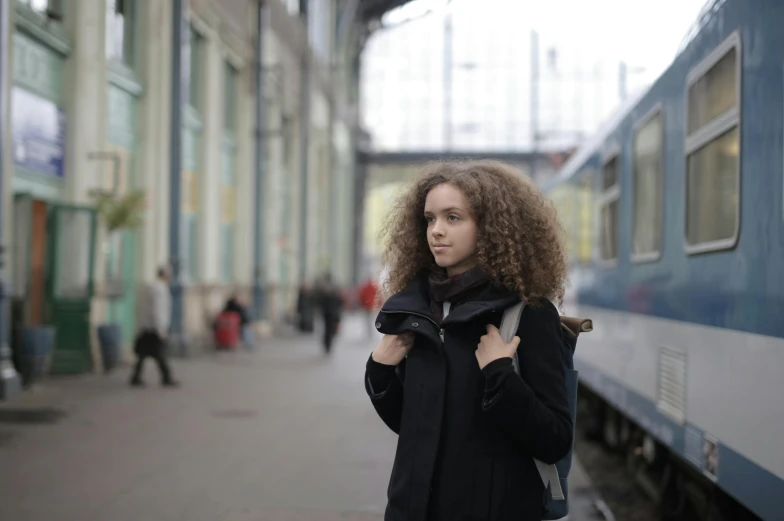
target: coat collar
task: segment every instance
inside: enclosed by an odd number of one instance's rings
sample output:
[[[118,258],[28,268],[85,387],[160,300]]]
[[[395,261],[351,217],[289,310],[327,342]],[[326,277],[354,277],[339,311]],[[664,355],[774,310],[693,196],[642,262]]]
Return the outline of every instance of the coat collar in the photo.
[[[489,284],[469,301],[455,308],[443,322],[443,327],[451,324],[468,322],[482,314],[495,311],[501,311],[515,304],[521,300],[519,296],[505,288]],[[403,290],[390,297],[383,305],[381,311],[392,313],[410,313],[425,316],[435,323],[437,322],[430,308],[429,286],[427,270],[422,270],[416,275]]]

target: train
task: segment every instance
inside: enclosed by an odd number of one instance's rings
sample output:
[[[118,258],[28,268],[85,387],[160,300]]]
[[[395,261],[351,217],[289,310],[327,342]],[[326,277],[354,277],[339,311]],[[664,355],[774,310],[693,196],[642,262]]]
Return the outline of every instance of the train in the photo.
[[[558,208],[570,248],[571,274],[565,307],[569,314],[593,319],[594,331],[580,339],[574,360],[581,377],[581,417],[610,448],[625,453],[630,470],[659,505],[664,517],[734,521],[743,519],[784,520],[784,285],[784,30],[784,2],[769,0],[716,0],[708,4],[670,66],[643,92],[630,99],[541,186]]]

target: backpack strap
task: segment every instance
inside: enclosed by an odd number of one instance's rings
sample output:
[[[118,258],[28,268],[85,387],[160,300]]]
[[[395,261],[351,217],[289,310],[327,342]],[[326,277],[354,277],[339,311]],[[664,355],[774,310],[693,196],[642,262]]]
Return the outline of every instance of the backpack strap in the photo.
[[[500,327],[500,335],[505,343],[510,343],[516,334],[518,328],[522,313],[525,307],[525,301],[522,301],[508,308],[504,312]],[[520,374],[519,362],[516,351],[513,357],[513,363],[514,369],[517,374]]]
[[[516,334],[518,328],[522,313],[525,307],[525,301],[521,302],[506,309],[504,312],[500,328],[500,337],[507,343],[511,342]],[[545,489],[549,488],[553,499],[560,500],[565,499],[564,493],[561,486],[558,471],[555,465],[549,465],[538,460],[534,459],[538,471],[542,480]],[[513,357],[513,364],[515,372],[519,375],[520,373],[519,360],[516,351]]]

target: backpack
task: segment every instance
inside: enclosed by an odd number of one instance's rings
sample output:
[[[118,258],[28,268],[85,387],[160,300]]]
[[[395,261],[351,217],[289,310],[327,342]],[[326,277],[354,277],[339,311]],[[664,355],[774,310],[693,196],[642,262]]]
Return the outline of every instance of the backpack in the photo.
[[[573,449],[573,445],[567,454],[553,466],[534,459],[536,466],[546,490],[544,501],[544,521],[555,520],[566,517],[569,513],[567,480],[571,465]],[[578,380],[578,372],[574,369],[573,358],[578,335],[582,332],[592,332],[592,320],[561,316],[562,334],[561,348],[565,365],[565,383],[569,408],[573,424],[573,434],[576,421]],[[504,341],[508,343],[512,341],[517,331],[525,302],[523,301],[505,310],[500,327],[500,334]],[[515,352],[513,359],[514,370],[519,376],[520,372],[518,356]]]

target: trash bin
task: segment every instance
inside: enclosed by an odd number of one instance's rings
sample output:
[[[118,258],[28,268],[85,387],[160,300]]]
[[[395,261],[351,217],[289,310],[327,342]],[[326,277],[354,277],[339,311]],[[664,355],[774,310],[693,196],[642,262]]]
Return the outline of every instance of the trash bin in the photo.
[[[101,353],[102,365],[104,372],[109,373],[117,366],[119,358],[122,338],[122,332],[119,324],[104,324],[97,327],[97,334]]]
[[[35,381],[40,379],[45,374],[47,362],[51,354],[54,345],[56,329],[52,326],[23,326],[21,333],[21,346],[20,352],[21,366],[21,374],[24,386],[31,386]]]

